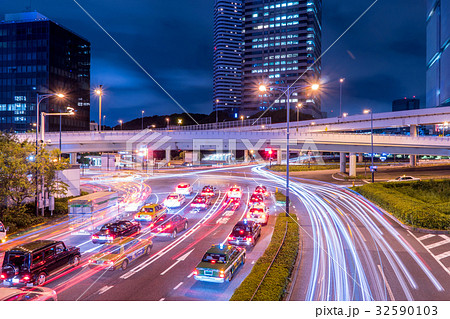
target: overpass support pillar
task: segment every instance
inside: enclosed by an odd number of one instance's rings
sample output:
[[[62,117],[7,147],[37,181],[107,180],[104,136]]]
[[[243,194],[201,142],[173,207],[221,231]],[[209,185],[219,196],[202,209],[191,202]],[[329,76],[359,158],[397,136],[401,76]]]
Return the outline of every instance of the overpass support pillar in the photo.
[[[344,152],[340,152],[340,171],[341,173],[345,173],[346,171],[346,153]]]
[[[246,163],[250,162],[249,150],[244,150],[244,162]]]
[[[358,153],[358,163],[363,163],[364,157],[363,158],[363,153]]]
[[[171,158],[171,147],[167,147],[169,148],[166,148],[165,153],[165,159],[167,162],[168,163],[170,162]]]
[[[69,156],[70,156],[69,161],[70,159],[70,164],[77,164],[77,153],[70,153]]]
[[[280,165],[281,165],[282,161],[282,152],[281,148],[280,148],[276,150],[277,152],[277,164]]]
[[[350,153],[349,158],[349,176],[352,177],[356,177],[356,153]]]
[[[410,136],[412,137],[416,137],[417,135],[417,125],[410,125]],[[415,165],[416,167],[417,156],[415,155],[410,154],[410,165],[414,167]]]

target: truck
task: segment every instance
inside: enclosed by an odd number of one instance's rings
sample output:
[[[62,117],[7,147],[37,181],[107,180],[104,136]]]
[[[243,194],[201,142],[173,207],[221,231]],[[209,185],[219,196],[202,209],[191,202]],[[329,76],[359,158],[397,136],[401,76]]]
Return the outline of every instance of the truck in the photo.
[[[2,222],[0,220],[0,243],[4,243],[6,241],[8,228],[4,226]]]
[[[105,192],[97,192],[71,199],[68,202],[69,229],[73,235],[87,235],[92,233],[103,224],[116,218],[120,218],[120,210],[118,202],[118,196],[117,192]]]

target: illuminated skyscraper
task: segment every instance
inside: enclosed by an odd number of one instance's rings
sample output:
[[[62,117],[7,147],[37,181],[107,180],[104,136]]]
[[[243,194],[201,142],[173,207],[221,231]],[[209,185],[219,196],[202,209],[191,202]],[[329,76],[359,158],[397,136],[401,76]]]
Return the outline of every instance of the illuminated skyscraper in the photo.
[[[259,85],[264,84],[269,87],[287,87],[295,82],[295,86],[307,86],[319,80],[321,72],[321,63],[318,59],[321,54],[321,30],[322,0],[307,0],[297,1],[275,0],[246,0],[244,8],[244,15],[243,84],[241,113],[249,114],[264,110],[270,106],[274,109],[282,109],[286,107],[286,99],[281,92],[273,90],[265,94],[258,92]],[[316,117],[321,117],[319,96],[306,89],[298,94],[294,93],[289,103],[293,109],[299,102],[303,104],[302,112],[308,113]]]
[[[426,106],[430,107],[450,105],[450,0],[427,0],[427,63],[426,86]]]
[[[6,14],[5,19],[0,22],[0,130],[20,132],[24,132],[34,129],[33,125],[36,121],[36,93],[46,94],[59,92],[64,93],[66,97],[62,100],[51,98],[43,100],[39,109],[44,112],[65,112],[68,106],[73,107],[77,113],[73,116],[61,116],[62,130],[89,130],[90,108],[90,42],[36,12],[27,12],[15,14]],[[50,116],[46,121],[46,130],[59,130],[59,116]]]
[[[213,106],[214,110],[225,111],[230,114],[238,114],[238,109],[241,104],[242,66],[242,54],[243,28],[242,24],[243,12],[243,1],[239,0],[216,0],[214,10],[214,53],[213,57],[214,63],[214,87]]]

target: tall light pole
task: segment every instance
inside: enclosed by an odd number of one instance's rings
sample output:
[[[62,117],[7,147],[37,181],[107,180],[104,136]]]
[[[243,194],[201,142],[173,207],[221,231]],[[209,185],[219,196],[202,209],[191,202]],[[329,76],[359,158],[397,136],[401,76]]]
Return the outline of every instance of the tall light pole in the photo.
[[[103,85],[99,85],[99,86],[95,91],[95,92],[99,97],[99,121],[98,128],[100,134],[101,132],[101,128],[102,118],[101,113],[102,101],[103,89]]]
[[[45,142],[45,117],[48,116],[70,116],[75,115],[74,110],[73,108],[69,107],[67,107],[67,112],[61,113],[51,113],[41,112],[41,129],[40,127],[41,142],[42,140],[44,144]]]
[[[342,91],[343,83],[345,79],[346,78],[340,78],[339,83],[340,81],[340,108],[339,117],[342,117]]]
[[[103,123],[102,121],[103,125],[103,127],[104,125],[106,130],[106,115],[103,115]]]
[[[218,123],[218,107],[219,99],[216,99],[216,123]]]
[[[291,95],[296,92],[306,89],[309,86],[290,86],[286,87],[276,87],[272,89],[282,91],[286,98],[286,117],[287,115],[286,124],[286,130],[287,128],[286,137],[286,195],[286,216],[289,216],[289,201],[290,203],[289,196],[289,157],[290,153],[289,142],[290,129],[289,125],[290,119],[290,103]],[[319,84],[312,84],[310,87],[311,90],[316,91],[319,89]],[[267,91],[266,85],[259,85],[259,91],[263,92]]]
[[[37,93],[36,96],[36,143],[35,148],[36,172],[35,176],[36,190],[35,202],[36,210],[36,215],[37,217],[39,213],[38,196],[38,167],[37,162],[39,143],[39,133],[38,135],[39,129],[40,107],[40,103],[45,99],[49,98],[53,96],[57,96],[59,98],[64,98],[65,95],[61,93],[57,93],[43,94]]]
[[[141,115],[142,121],[142,125],[141,126],[143,131],[144,127],[144,121],[143,120],[144,110],[140,111],[142,112],[142,117]]]
[[[121,130],[123,130],[123,121],[121,120],[117,121],[120,123]]]
[[[167,125],[167,129],[169,129],[169,126],[170,118],[167,117],[166,119]]]
[[[302,108],[303,104],[302,103],[298,103],[296,106],[297,116],[297,131],[298,133],[298,129],[299,115],[299,109]]]
[[[371,169],[372,179],[372,183],[374,183],[374,170],[375,172],[374,163],[374,154],[373,135],[373,113],[372,109],[366,109],[365,111],[364,109],[364,114],[366,114],[370,113],[371,117]]]

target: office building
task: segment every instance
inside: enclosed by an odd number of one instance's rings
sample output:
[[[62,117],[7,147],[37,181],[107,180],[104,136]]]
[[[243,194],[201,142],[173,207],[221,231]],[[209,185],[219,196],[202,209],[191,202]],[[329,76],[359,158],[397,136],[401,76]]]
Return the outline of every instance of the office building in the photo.
[[[214,72],[213,76],[214,96],[213,95],[214,110],[224,111],[231,115],[237,116],[241,101],[242,71],[242,57],[243,27],[242,23],[243,13],[243,1],[239,0],[216,0],[214,8],[214,46],[213,63]]]
[[[243,85],[241,113],[247,115],[264,110],[271,106],[275,109],[286,109],[286,98],[281,92],[273,89],[293,85],[306,87],[318,82],[321,72],[321,63],[318,59],[321,54],[321,30],[322,0],[289,1],[283,0],[246,0],[244,7]],[[315,117],[321,117],[319,95],[306,88],[292,95],[290,101],[290,107],[294,109],[297,104],[302,103],[302,112],[311,114]],[[263,94],[257,90],[262,83],[273,90]]]
[[[54,113],[65,112],[68,106],[74,108],[77,113],[73,116],[46,116],[46,130],[55,131],[59,130],[61,121],[62,130],[89,130],[90,106],[90,43],[85,39],[81,37],[37,12],[26,12],[15,14],[6,14],[4,20],[0,22],[0,131],[26,132],[34,129],[33,125],[36,121],[36,101],[37,94],[63,93],[66,98],[58,99],[53,97],[43,100],[40,104],[40,111]]]
[[[426,83],[426,107],[445,106],[450,105],[450,0],[427,0],[427,19],[426,24],[427,32],[427,45],[426,60],[427,64]]]
[[[394,100],[392,103],[392,112],[420,109],[420,99],[412,98],[408,98],[404,97],[406,98]]]

